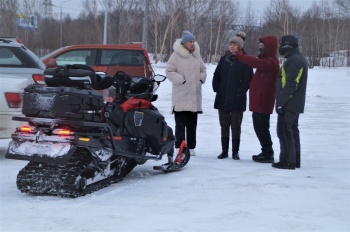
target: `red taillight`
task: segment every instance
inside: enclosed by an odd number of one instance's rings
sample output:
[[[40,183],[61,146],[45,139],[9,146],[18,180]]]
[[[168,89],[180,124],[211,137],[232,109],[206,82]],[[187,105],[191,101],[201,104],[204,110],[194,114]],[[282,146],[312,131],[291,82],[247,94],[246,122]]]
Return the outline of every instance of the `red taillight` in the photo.
[[[44,86],[45,82],[45,75],[41,74],[33,74],[32,77],[35,83],[38,84],[43,84]]]
[[[16,41],[21,44],[23,44],[23,43],[20,39],[16,38]]]
[[[5,92],[5,96],[7,103],[10,109],[11,108],[21,108],[22,106],[22,94],[20,93],[9,92]]]
[[[114,140],[122,140],[122,137],[120,136],[114,136],[114,138],[113,136]]]
[[[35,127],[27,126],[22,126],[18,128],[21,132],[26,132],[31,133],[36,132],[36,131]]]
[[[56,129],[51,133],[58,135],[70,135],[75,133],[70,130],[66,129]]]

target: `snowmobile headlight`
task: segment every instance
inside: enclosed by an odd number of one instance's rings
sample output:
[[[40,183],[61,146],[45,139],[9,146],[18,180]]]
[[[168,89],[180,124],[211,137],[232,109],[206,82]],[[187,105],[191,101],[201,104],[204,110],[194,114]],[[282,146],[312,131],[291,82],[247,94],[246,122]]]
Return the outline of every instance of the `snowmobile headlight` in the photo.
[[[75,133],[70,130],[66,129],[54,129],[52,132],[53,134],[58,135],[71,135]]]

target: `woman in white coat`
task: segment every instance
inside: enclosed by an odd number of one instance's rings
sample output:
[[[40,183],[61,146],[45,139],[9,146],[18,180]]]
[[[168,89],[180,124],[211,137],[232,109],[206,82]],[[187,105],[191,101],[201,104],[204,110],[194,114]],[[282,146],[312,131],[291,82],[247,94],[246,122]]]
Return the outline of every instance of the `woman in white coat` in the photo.
[[[166,71],[167,78],[172,82],[172,111],[175,116],[175,134],[176,140],[175,145],[175,149],[179,148],[182,141],[186,139],[187,145],[190,150],[191,155],[195,155],[196,139],[196,133],[198,113],[202,113],[202,93],[201,86],[205,83],[206,77],[206,67],[200,55],[200,48],[195,39],[194,35],[187,30],[184,30],[181,39],[176,40],[173,46],[174,51],[167,62]]]

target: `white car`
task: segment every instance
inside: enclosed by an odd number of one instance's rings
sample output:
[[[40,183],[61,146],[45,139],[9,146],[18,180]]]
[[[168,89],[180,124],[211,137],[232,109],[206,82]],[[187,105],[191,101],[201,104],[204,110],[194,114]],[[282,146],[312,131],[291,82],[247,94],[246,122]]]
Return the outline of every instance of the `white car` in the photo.
[[[15,132],[16,127],[18,127],[27,124],[22,122],[12,120],[12,116],[23,116],[22,113],[23,94],[24,88],[28,86],[31,82],[25,77],[2,74],[0,76],[0,139],[9,138],[11,137],[11,134]]]
[[[0,37],[0,75],[7,74],[18,76],[26,77],[31,83],[44,84],[44,71],[46,67],[44,63],[31,51],[27,48],[21,43],[16,40],[8,38]]]

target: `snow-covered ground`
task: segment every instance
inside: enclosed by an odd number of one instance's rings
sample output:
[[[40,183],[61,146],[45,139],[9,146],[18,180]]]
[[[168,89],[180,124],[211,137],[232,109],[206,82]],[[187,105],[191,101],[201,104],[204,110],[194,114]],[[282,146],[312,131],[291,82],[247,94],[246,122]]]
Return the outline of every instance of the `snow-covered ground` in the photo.
[[[302,154],[301,168],[294,170],[281,170],[272,168],[270,164],[253,163],[251,156],[259,153],[259,144],[254,132],[250,112],[245,112],[242,127],[242,137],[240,153],[241,160],[237,161],[230,159],[220,160],[216,158],[221,149],[220,140],[220,130],[217,111],[213,109],[214,94],[211,86],[212,74],[216,65],[208,65],[208,77],[203,89],[204,114],[199,116],[198,129],[197,156],[192,157],[188,165],[180,172],[166,174],[152,170],[152,166],[160,164],[165,161],[149,161],[144,165],[138,166],[121,182],[83,197],[72,199],[49,196],[34,196],[21,193],[16,187],[16,176],[19,170],[26,165],[26,161],[10,160],[3,158],[9,140],[0,140],[0,231],[72,231],[76,232],[97,231],[150,231],[154,232],[233,231],[350,231],[350,68],[329,69],[315,68],[309,71],[309,76],[305,114],[300,115],[300,123]],[[171,87],[170,81],[165,81],[158,90],[159,97],[155,104],[167,119],[169,125],[174,127],[174,118],[170,113]],[[277,160],[279,151],[279,145],[276,133],[276,113],[271,116],[271,129]],[[156,73],[164,74],[165,64],[159,64],[155,66]]]

